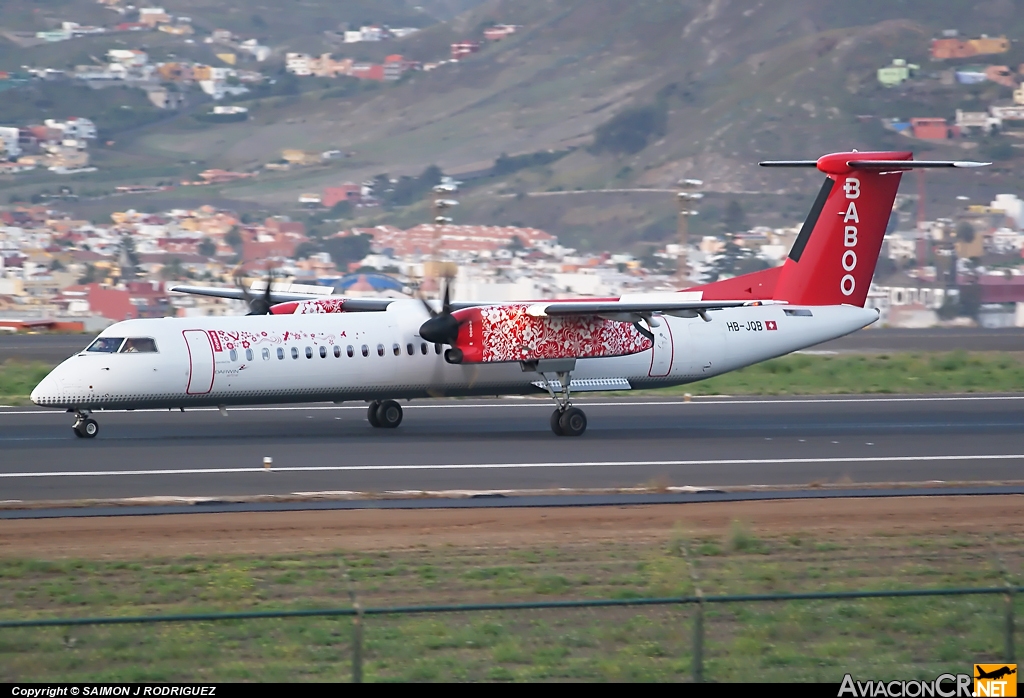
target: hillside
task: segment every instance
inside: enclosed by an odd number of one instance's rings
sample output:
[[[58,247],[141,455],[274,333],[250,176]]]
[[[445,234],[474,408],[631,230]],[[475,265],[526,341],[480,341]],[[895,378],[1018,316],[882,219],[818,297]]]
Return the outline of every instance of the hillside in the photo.
[[[816,178],[759,171],[755,161],[769,157],[809,157],[840,148],[909,148],[935,156],[963,155],[960,146],[908,140],[882,128],[878,118],[934,115],[951,118],[956,108],[979,108],[992,99],[1009,98],[1010,89],[996,84],[940,87],[936,79],[921,79],[892,90],[878,86],[874,71],[899,57],[921,64],[925,77],[947,66],[928,61],[928,42],[943,29],[956,28],[964,35],[1024,36],[1024,11],[1011,0],[933,2],[929,0],[865,0],[851,5],[810,0],[768,0],[755,4],[733,0],[488,0],[482,3],[437,0],[432,6],[435,14],[470,9],[387,48],[416,60],[438,60],[453,40],[479,39],[484,26],[497,22],[522,25],[520,32],[457,63],[409,76],[398,84],[339,90],[330,81],[309,77],[301,94],[242,101],[253,112],[250,122],[198,128],[187,116],[140,130],[137,136],[118,145],[122,156],[155,169],[195,162],[196,166],[253,169],[279,157],[282,149],[344,150],[353,156],[334,164],[270,175],[216,190],[219,196],[287,208],[301,192],[381,173],[416,174],[432,163],[454,173],[485,171],[500,154],[574,149],[556,161],[485,181],[465,195],[468,210],[499,222],[532,214],[522,200],[498,195],[534,191],[671,186],[680,177],[700,176],[712,191],[745,198],[744,192],[795,194],[781,203],[750,200],[751,210],[771,210],[790,220],[801,217]],[[598,237],[618,244],[644,238],[644,229],[671,230],[671,199],[652,207],[642,201],[582,200],[579,204],[563,201],[545,216],[556,232],[577,238],[596,224]],[[1014,175],[997,169],[957,185],[960,189],[1008,187]],[[236,3],[220,22],[264,11],[258,2]],[[1020,43],[992,61],[1015,66],[1024,59]],[[296,26],[280,45],[297,46],[298,38],[314,36]],[[182,5],[214,14],[214,3],[182,0]],[[604,132],[606,148],[592,148],[596,131],[618,117]],[[391,0],[374,8],[408,8],[416,3]]]

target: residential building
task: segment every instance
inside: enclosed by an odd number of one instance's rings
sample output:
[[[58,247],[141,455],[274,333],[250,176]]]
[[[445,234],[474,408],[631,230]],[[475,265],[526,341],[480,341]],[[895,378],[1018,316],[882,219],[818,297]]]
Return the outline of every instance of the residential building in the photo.
[[[891,65],[877,69],[877,78],[879,83],[886,87],[894,87],[899,85],[909,79],[920,67],[915,64],[908,64],[905,59],[893,59]]]
[[[986,68],[985,72],[987,80],[1011,88],[1016,88],[1017,84],[1015,79],[1015,75],[1009,67],[1004,65],[991,65]]]
[[[399,80],[402,76],[412,66],[400,55],[394,54],[386,57],[383,66],[383,79],[387,81],[394,81]]]
[[[361,79],[382,81],[385,79],[384,66],[380,64],[369,64],[353,63],[349,72],[349,76]]]
[[[19,144],[20,138],[20,131],[18,127],[0,127],[0,152],[2,152],[5,159],[13,159],[18,157],[22,152]]]
[[[451,59],[456,61],[461,59],[480,50],[480,43],[475,41],[463,41],[451,44]]]
[[[518,25],[499,24],[494,26],[484,29],[484,37],[489,41],[499,41],[515,33],[518,28]]]
[[[113,64],[119,64],[128,67],[139,67],[145,65],[148,61],[148,56],[145,52],[140,50],[118,49],[110,49],[107,53],[108,60]]]
[[[913,137],[922,139],[939,140],[944,140],[949,138],[950,134],[949,126],[944,118],[936,117],[918,117],[910,120]]]
[[[1005,53],[1010,49],[1010,41],[1005,37],[990,37],[983,35],[979,38],[964,41],[954,37],[934,39],[931,44],[931,55],[933,60],[942,60],[958,58],[967,58],[978,55]]]
[[[171,17],[162,7],[150,7],[148,8],[139,8],[139,23],[149,26],[154,27],[160,24],[171,23]]]
[[[346,183],[339,186],[325,188],[322,195],[321,200],[322,205],[327,208],[331,208],[341,202],[348,202],[354,205],[362,200],[362,186],[352,183]]]
[[[238,47],[239,51],[247,53],[254,57],[258,62],[262,62],[271,56],[272,52],[269,47],[258,43],[256,39],[249,39],[240,43]]]
[[[989,133],[1000,125],[1000,120],[992,116],[987,112],[969,112],[957,109],[956,114],[955,123],[961,132],[965,134],[975,130],[985,134]]]
[[[158,108],[163,109],[178,109],[185,106],[185,94],[162,87],[147,89],[147,96],[151,103]]]

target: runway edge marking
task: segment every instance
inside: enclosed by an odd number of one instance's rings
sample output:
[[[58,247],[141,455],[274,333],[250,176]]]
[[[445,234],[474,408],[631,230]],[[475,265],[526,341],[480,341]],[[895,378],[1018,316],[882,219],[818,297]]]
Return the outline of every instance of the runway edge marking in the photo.
[[[141,470],[73,471],[0,473],[0,479],[74,477],[227,474],[329,472],[445,470],[563,468],[724,465],[778,465],[801,464],[965,461],[1024,460],[1024,454],[984,454],[980,455],[896,456],[810,458],[673,460],[659,461],[595,461],[528,463],[438,464],[305,466],[266,469],[261,467],[241,468],[206,468]]]

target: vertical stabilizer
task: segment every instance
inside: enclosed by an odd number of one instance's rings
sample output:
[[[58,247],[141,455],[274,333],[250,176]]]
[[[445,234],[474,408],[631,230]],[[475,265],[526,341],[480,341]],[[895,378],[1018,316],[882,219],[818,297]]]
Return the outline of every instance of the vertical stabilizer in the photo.
[[[826,179],[783,267],[773,294],[774,298],[796,304],[819,305],[864,305],[900,181],[903,169],[859,165],[866,161],[887,162],[910,160],[911,152],[882,152],[862,153],[852,152],[827,155],[814,164],[826,174]]]

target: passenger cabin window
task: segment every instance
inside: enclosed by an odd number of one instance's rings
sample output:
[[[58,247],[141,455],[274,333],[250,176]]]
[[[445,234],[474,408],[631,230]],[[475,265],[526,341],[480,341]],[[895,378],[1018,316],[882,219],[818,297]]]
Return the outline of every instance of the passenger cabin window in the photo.
[[[247,361],[252,362],[254,358],[253,350],[249,349],[245,350],[246,359]]]
[[[320,346],[319,349],[319,354],[321,358],[326,358],[327,352],[326,347],[324,346]]]
[[[231,349],[229,352],[229,358],[231,362],[233,362],[237,361],[238,357],[237,351],[235,349]]]
[[[89,352],[108,353],[116,353],[124,340],[124,338],[116,337],[99,337],[85,350]]]
[[[293,359],[298,359],[299,357],[299,352],[297,347],[292,347],[291,350],[291,355]]]
[[[313,355],[313,353],[311,347],[307,346],[305,349],[305,355],[307,359],[311,359]]]
[[[385,353],[385,348],[383,344],[378,344],[377,349],[378,356],[379,356],[383,357]]]
[[[263,360],[266,361],[270,360],[270,352],[269,348],[263,348],[261,353],[262,355]]]
[[[428,348],[426,343],[421,343],[420,348],[422,356],[423,355],[427,355],[428,351]]]
[[[333,349],[333,353],[335,358],[339,358],[341,354],[341,349],[340,345],[334,345]]]
[[[367,357],[368,357],[369,349],[368,351],[368,346],[364,344],[364,345],[361,346],[361,350],[362,356]]]
[[[441,344],[435,343],[434,346],[435,354],[439,355],[441,354],[442,346]]]
[[[279,360],[283,360],[285,357],[285,353],[283,348],[279,347],[277,349],[277,356]]]
[[[348,345],[346,351],[348,357],[351,358],[354,356],[354,348],[352,345]]]
[[[415,354],[415,348],[413,344],[412,343],[408,343],[406,349],[407,349],[407,353],[411,356]]]
[[[157,347],[154,339],[150,338],[127,338],[121,347],[119,353],[157,353]]]
[[[400,344],[396,343],[394,344],[393,345],[393,353],[396,357],[401,355],[401,349]]]

